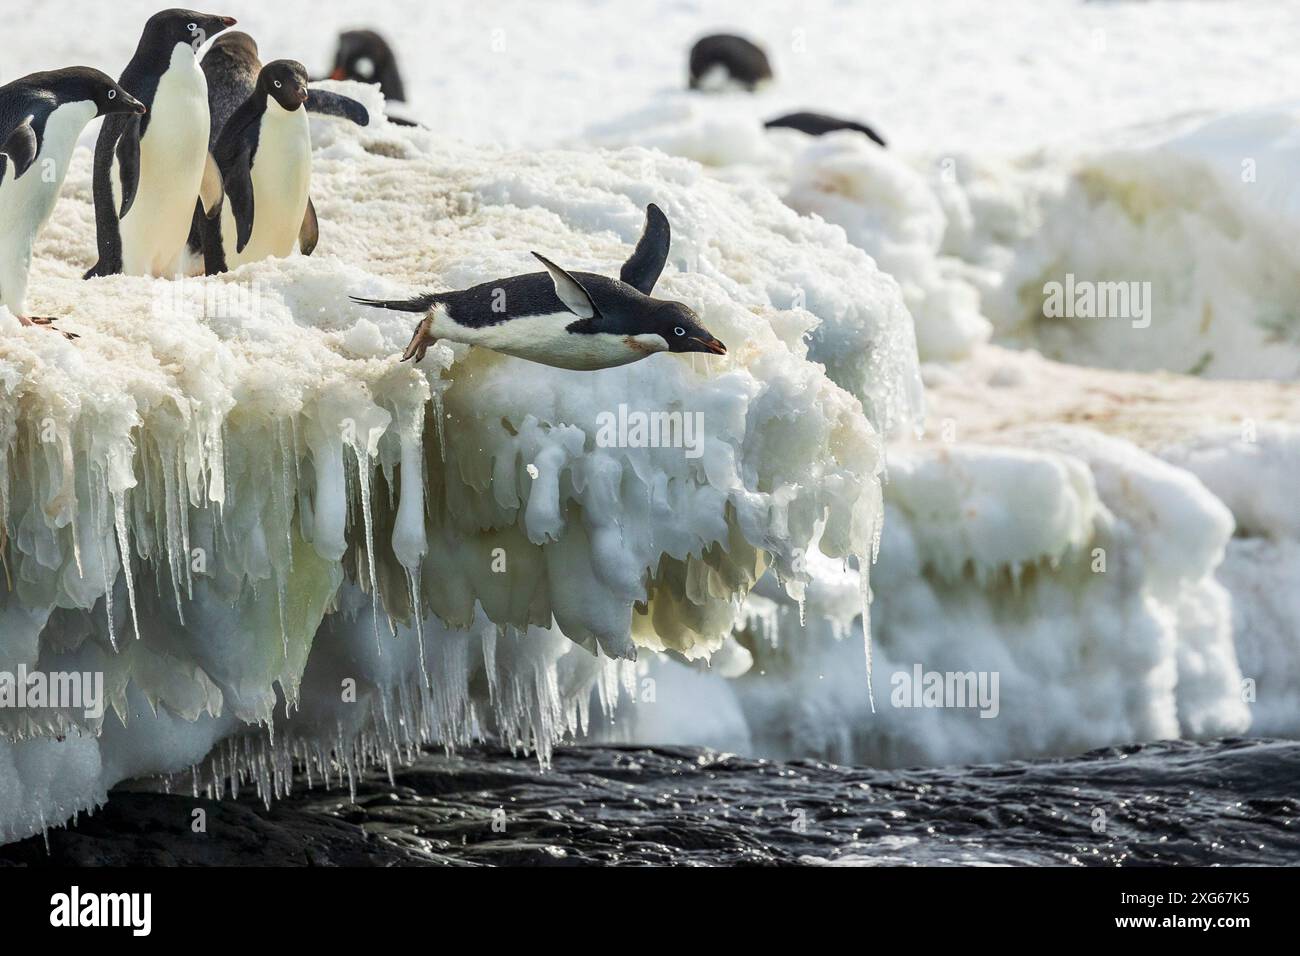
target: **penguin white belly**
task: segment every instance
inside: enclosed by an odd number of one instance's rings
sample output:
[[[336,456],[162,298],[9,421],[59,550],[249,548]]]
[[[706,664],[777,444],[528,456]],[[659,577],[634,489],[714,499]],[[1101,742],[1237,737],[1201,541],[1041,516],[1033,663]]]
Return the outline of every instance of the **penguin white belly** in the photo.
[[[209,116],[206,79],[189,45],[179,44],[174,51],[168,70],[162,75],[152,104],[148,126],[140,146],[140,179],[134,202],[126,217],[120,221],[123,272],[133,275],[168,275],[187,240],[196,202],[199,197],[208,150]],[[116,159],[113,165],[114,196],[120,209],[120,181]]]
[[[481,328],[472,328],[457,324],[440,308],[436,308],[431,330],[435,337],[484,347],[546,365],[575,370],[591,370],[629,364],[661,350],[638,343],[628,336],[605,333],[569,333],[566,327],[580,319],[570,312],[521,317]]]
[[[229,203],[224,204],[222,215],[222,236],[227,268],[232,269],[246,263],[292,255],[305,217],[310,188],[311,158],[310,127],[304,107],[289,113],[270,98],[262,120],[257,148],[251,170],[253,193],[253,228],[248,242],[242,251],[237,251],[237,228]]]
[[[46,122],[38,155],[21,179],[15,179],[15,167],[10,163],[0,187],[0,301],[16,315],[26,315],[25,295],[33,245],[37,236],[52,215],[77,139],[96,112],[94,104],[88,101],[61,105],[50,114]]]

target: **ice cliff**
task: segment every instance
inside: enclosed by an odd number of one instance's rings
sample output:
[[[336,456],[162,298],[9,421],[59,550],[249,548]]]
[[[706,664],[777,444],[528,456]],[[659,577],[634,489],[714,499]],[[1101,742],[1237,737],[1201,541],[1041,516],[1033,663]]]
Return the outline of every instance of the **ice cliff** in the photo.
[[[455,145],[422,130],[348,129],[315,121],[314,195],[323,237],[314,257],[259,263],[213,279],[77,278],[94,251],[88,150],[79,151],[62,201],[35,255],[33,307],[60,316],[79,341],[26,332],[0,311],[0,521],[6,582],[0,593],[0,670],[103,671],[109,709],[97,720],[69,710],[0,711],[0,832],[11,838],[72,818],[124,777],[184,773],[185,785],[220,790],[228,777],[274,792],[295,755],[328,777],[365,760],[393,760],[418,743],[455,743],[490,729],[512,744],[541,751],[585,722],[593,686],[608,704],[635,679],[628,663],[643,648],[703,659],[727,643],[745,595],[770,568],[794,600],[803,595],[806,548],[869,562],[881,529],[882,433],[907,427],[921,411],[913,332],[897,286],[831,226],[798,217],[767,190],[717,183],[692,163],[645,151],[520,153]],[[659,292],[690,303],[730,350],[725,359],[658,356],[623,369],[574,374],[459,346],[438,345],[419,370],[395,362],[411,331],[409,318],[353,307],[347,295],[454,287],[532,269],[534,248],[570,268],[613,271],[626,256],[650,200],[670,215],[675,243]],[[623,406],[647,412],[699,413],[704,430],[698,457],[677,448],[604,446],[596,441],[601,414]],[[848,371],[843,389],[813,359],[819,353]]]

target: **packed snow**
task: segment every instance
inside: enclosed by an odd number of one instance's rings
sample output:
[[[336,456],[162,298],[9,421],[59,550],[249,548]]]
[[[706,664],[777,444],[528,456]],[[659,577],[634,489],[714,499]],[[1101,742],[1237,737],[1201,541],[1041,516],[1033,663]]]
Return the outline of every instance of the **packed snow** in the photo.
[[[1023,758],[1159,738],[1300,732],[1299,326],[1294,310],[1296,205],[1300,16],[1278,3],[1012,1],[998,7],[946,0],[862,10],[847,4],[509,2],[473,7],[392,0],[367,13],[396,46],[418,128],[390,125],[372,88],[334,84],[371,108],[370,128],[313,118],[313,197],[322,226],[316,254],[252,264],[216,278],[80,280],[95,255],[88,130],[35,256],[28,301],[81,339],[24,329],[0,308],[0,670],[103,673],[106,711],[0,707],[0,839],[21,837],[100,805],[117,782],[144,777],[215,796],[251,785],[267,800],[286,789],[295,766],[333,786],[431,743],[454,748],[486,734],[544,761],[558,742],[587,738],[709,745],[741,752],[898,766]],[[441,343],[418,369],[397,363],[414,317],[355,306],[347,298],[455,288],[534,269],[533,249],[568,268],[616,275],[652,201],[669,215],[674,244],[656,294],[690,303],[729,354],[655,357],[623,368],[580,374]],[[0,41],[0,80],[76,62],[119,73],[153,4],[129,0],[103,9],[40,7]],[[358,25],[353,7],[289,0],[271,7],[229,8],[263,51],[324,68],[337,30]],[[695,37],[734,28],[769,47],[777,80],[756,95],[686,93],[686,51]],[[701,416],[699,451],[599,440],[602,420],[619,409]],[[814,108],[870,123],[890,141],[762,128],[764,118]]]

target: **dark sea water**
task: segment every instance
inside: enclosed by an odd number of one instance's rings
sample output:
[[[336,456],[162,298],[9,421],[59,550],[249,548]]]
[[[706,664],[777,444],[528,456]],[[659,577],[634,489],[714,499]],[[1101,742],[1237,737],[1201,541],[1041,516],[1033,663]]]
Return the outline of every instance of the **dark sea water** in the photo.
[[[250,796],[214,802],[158,793],[115,791],[106,807],[72,827],[28,840],[0,848],[0,865],[88,864],[197,865],[686,864],[1031,865],[1300,864],[1300,742],[1229,739],[1205,743],[1171,742],[1107,749],[1069,758],[953,768],[886,771],[803,761],[777,763],[679,747],[576,746],[557,750],[553,767],[543,772],[534,760],[484,748],[449,757],[431,752],[393,776],[375,772],[358,781],[355,804],[346,791],[302,788],[269,810]],[[191,832],[194,808],[207,810],[207,833]]]

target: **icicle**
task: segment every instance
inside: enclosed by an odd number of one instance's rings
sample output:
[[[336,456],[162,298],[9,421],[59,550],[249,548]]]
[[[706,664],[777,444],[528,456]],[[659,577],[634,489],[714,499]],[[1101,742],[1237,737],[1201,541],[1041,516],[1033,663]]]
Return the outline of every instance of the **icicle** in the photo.
[[[444,414],[442,394],[436,387],[431,390],[431,400],[434,407],[436,428],[440,454],[440,458],[445,464],[446,460],[446,449],[444,429]]]
[[[111,647],[117,653],[118,647],[113,616],[113,595],[114,579],[110,579],[108,572],[108,557],[103,546],[102,521],[102,510],[105,503],[103,499],[107,497],[106,493],[102,496],[94,492],[99,489],[92,488],[90,495],[91,518],[105,587],[105,605],[108,635]]]
[[[134,580],[131,564],[132,557],[129,532],[126,524],[124,494],[113,494],[114,503],[115,523],[123,573],[128,593],[128,603],[136,636],[139,640],[141,635],[137,610]]]
[[[382,643],[379,626],[380,612],[380,599],[374,550],[374,544],[370,460],[368,452],[358,445],[354,445],[354,452],[357,460],[358,480],[360,486],[369,582],[372,597],[374,634],[377,647],[382,655]]]
[[[860,556],[858,561],[862,599],[862,620],[866,666],[867,687],[871,712],[875,714],[876,710],[874,702],[872,640],[870,607],[873,597],[869,582],[868,567],[864,558]]]

